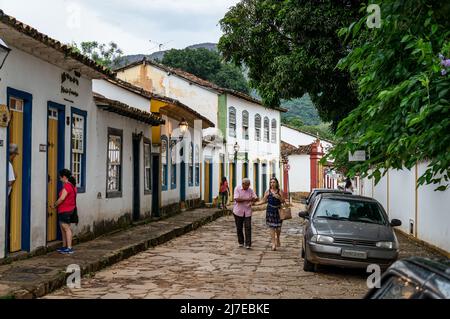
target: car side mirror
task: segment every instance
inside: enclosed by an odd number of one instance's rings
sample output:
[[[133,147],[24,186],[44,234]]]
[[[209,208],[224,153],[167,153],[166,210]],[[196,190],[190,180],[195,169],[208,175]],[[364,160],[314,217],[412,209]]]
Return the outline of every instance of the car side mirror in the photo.
[[[397,219],[393,219],[390,224],[391,224],[392,227],[398,227],[402,225],[402,222],[401,221]]]
[[[307,211],[300,211],[302,212],[298,212],[300,213],[298,214],[300,218],[309,219],[309,215]]]

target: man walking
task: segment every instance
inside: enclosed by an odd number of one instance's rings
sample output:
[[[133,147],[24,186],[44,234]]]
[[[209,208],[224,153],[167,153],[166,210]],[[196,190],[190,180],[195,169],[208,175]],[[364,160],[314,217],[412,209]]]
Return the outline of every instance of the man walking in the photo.
[[[244,244],[247,249],[251,249],[251,224],[252,208],[252,204],[259,200],[254,191],[250,187],[250,180],[246,178],[242,182],[242,186],[237,186],[234,191],[234,202],[235,202],[233,211],[237,230],[238,241],[240,247],[244,247]],[[245,228],[245,238],[244,235],[243,228]]]

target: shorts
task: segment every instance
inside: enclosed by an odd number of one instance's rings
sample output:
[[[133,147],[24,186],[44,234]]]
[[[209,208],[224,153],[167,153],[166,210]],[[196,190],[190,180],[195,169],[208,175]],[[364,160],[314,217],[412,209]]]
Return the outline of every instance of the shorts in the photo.
[[[71,217],[73,212],[66,212],[62,213],[58,213],[58,219],[59,223],[67,224],[71,224]]]

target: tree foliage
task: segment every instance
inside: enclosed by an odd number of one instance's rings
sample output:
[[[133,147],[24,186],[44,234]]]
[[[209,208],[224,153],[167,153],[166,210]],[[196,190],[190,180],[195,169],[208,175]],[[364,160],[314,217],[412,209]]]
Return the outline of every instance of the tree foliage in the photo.
[[[231,89],[245,93],[249,93],[249,86],[241,70],[237,67],[229,63],[224,62],[218,52],[202,48],[196,49],[187,49],[179,50],[173,49],[166,52],[161,62],[163,64],[171,67],[178,68],[195,75],[201,78],[212,82],[222,87]]]
[[[279,106],[281,99],[301,98],[305,93],[309,93],[322,119],[326,122],[333,122],[333,129],[357,104],[357,97],[348,72],[336,68],[337,62],[347,54],[347,49],[337,34],[337,30],[350,24],[360,16],[359,10],[361,1],[341,0],[326,0],[320,1],[308,0],[243,0],[229,10],[220,23],[224,34],[220,40],[219,47],[225,59],[248,67],[251,86],[257,88],[267,106]]]
[[[75,50],[84,55],[85,55],[100,64],[108,68],[112,69],[121,63],[124,63],[123,58],[123,52],[116,43],[112,42],[108,44],[102,44],[95,41],[89,41],[85,42],[81,42],[80,45],[73,43],[72,46]]]
[[[443,183],[438,189],[443,190],[448,188],[450,159],[450,78],[446,68],[450,65],[445,61],[450,57],[449,26],[450,3],[444,1],[422,0],[411,1],[385,0],[381,6],[381,15],[382,23],[380,29],[367,29],[365,17],[340,32],[352,48],[347,57],[342,60],[339,66],[342,70],[349,70],[354,77],[360,101],[359,105],[339,126],[337,133],[340,142],[329,156],[336,158],[336,163],[342,167],[347,166],[350,175],[360,173],[374,177],[377,183],[387,169],[412,168],[417,162],[428,161],[426,172],[419,178],[419,184]],[[371,155],[367,161],[350,165],[347,161],[349,152],[362,149]]]

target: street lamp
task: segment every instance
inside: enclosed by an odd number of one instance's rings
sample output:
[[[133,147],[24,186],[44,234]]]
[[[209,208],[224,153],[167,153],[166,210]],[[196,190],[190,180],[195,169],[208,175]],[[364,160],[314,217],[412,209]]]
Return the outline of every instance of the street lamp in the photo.
[[[184,136],[188,130],[189,126],[188,122],[184,119],[186,118],[182,118],[182,119],[179,124],[179,129],[181,134],[180,139],[181,140],[183,140]]]
[[[233,148],[234,148],[234,152],[235,152],[234,154],[235,162],[237,162],[237,156],[240,149],[240,147],[238,143],[236,142]]]
[[[1,38],[0,40],[0,69],[2,68],[5,62],[7,57],[9,54],[11,50]]]

